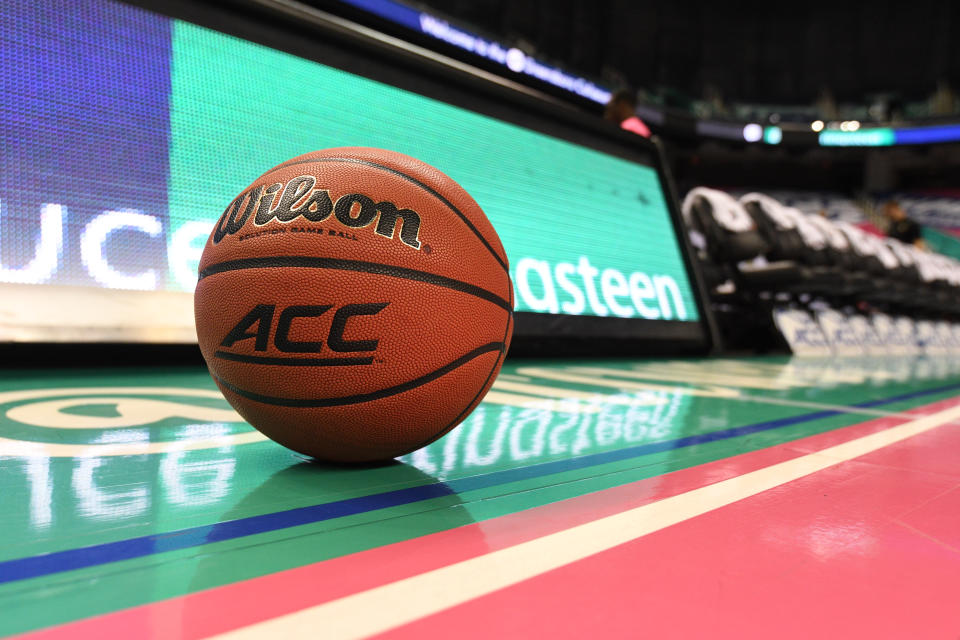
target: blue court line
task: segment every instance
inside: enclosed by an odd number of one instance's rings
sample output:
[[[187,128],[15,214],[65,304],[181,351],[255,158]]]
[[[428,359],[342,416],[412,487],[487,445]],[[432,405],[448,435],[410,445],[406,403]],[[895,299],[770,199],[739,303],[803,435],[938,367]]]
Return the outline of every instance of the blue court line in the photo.
[[[960,389],[960,385],[956,384],[952,384],[941,387],[906,393],[882,399],[853,404],[851,406],[863,408],[885,405],[916,398]]]
[[[494,472],[447,482],[440,482],[212,524],[33,556],[0,562],[0,584],[7,583],[126,560],[310,524],[378,510],[542,476],[733,438],[849,413],[826,410],[664,441],[639,445],[568,459]],[[851,405],[859,407],[879,406],[960,389],[960,383]]]

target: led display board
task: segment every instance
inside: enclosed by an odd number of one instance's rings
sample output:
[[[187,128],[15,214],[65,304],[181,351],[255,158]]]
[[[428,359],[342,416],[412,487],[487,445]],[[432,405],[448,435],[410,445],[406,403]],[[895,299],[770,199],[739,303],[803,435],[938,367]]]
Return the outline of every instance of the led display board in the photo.
[[[633,157],[537,130],[351,72],[192,23],[108,0],[56,3],[15,0],[0,7],[2,76],[0,96],[0,282],[39,285],[66,285],[128,290],[193,292],[202,244],[227,203],[267,168],[304,152],[335,146],[373,146],[399,151],[433,164],[462,184],[483,208],[503,240],[510,262],[517,310],[563,316],[613,317],[698,324],[700,313],[654,155]]]

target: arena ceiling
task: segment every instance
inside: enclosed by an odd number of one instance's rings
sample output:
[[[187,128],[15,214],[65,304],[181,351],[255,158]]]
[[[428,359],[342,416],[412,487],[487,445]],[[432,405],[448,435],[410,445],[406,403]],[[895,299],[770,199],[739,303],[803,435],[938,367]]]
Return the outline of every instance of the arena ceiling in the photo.
[[[820,0],[802,3],[738,3],[614,0],[428,0],[420,5],[483,29],[573,69],[641,88],[667,87],[676,90],[675,100],[700,99],[714,86],[727,101],[802,104],[814,102],[825,88],[839,101],[864,101],[880,93],[906,100],[922,99],[932,94],[941,80],[960,87],[960,45],[955,37],[955,27],[960,27],[960,5],[940,0],[916,0],[910,3],[881,0],[870,3]]]

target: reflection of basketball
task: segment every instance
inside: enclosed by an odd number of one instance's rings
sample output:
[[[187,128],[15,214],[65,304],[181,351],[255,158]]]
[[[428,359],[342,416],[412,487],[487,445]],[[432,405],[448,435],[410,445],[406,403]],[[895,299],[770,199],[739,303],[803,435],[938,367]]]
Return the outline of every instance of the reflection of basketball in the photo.
[[[211,373],[230,404],[256,428],[283,445],[318,458],[339,461],[365,461],[391,458],[424,446],[456,426],[478,404],[493,382],[509,345],[512,331],[512,290],[505,253],[496,233],[478,205],[456,182],[429,165],[399,153],[369,148],[342,148],[308,153],[267,171],[228,206],[205,245],[195,297],[195,316],[200,347]]]

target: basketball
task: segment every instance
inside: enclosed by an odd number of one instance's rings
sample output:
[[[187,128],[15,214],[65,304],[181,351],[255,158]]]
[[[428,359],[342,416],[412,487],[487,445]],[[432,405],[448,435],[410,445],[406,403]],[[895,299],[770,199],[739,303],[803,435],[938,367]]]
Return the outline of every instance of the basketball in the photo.
[[[385,460],[418,449],[449,432],[473,410],[494,383],[512,336],[513,292],[506,255],[497,234],[480,207],[460,185],[434,167],[401,153],[371,148],[336,148],[301,155],[268,170],[228,204],[203,248],[194,303],[198,343],[209,371],[227,400],[243,418],[268,437],[293,450],[325,461],[356,462]]]

